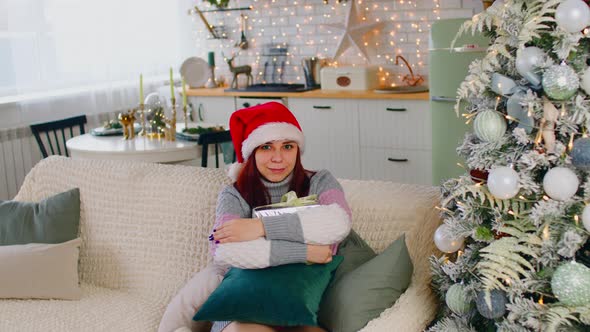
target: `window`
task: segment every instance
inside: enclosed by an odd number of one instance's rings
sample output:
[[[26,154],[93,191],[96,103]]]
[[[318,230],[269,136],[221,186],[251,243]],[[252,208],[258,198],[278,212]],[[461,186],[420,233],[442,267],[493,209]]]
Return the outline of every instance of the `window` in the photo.
[[[191,18],[186,14],[192,2],[185,0],[111,0],[91,1],[69,0],[0,0],[0,70],[0,103],[25,100],[32,96],[65,94],[69,91],[89,90],[106,87],[115,88],[125,86],[137,88],[139,74],[143,73],[146,79],[167,73],[169,67],[178,68],[184,59],[191,55],[190,40]]]

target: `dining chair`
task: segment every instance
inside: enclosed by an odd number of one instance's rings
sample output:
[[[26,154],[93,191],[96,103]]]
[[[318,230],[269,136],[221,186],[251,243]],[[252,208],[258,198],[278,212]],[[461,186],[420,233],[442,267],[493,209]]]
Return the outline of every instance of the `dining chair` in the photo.
[[[202,146],[202,152],[201,167],[207,167],[208,159],[208,148],[210,144],[214,144],[215,150],[215,162],[216,168],[219,168],[219,152],[220,146],[224,156],[224,162],[235,162],[236,158],[235,152],[233,147],[230,132],[229,130],[225,130],[227,131],[204,133],[199,135],[198,144]]]
[[[43,158],[47,158],[50,154],[49,154],[45,144],[46,143],[50,150],[52,155],[64,155],[70,157],[66,147],[66,140],[77,135],[74,134],[74,128],[79,125],[79,135],[85,134],[84,124],[87,123],[86,115],[81,115],[73,117],[50,122],[36,124],[30,125],[33,134],[40,148]],[[41,134],[45,134],[44,137],[46,142],[43,141]],[[69,135],[66,134],[69,128]]]

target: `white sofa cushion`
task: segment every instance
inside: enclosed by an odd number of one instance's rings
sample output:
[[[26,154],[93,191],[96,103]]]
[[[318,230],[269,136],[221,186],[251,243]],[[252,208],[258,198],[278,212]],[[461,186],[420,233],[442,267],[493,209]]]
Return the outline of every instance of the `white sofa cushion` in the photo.
[[[24,331],[31,332],[64,331],[105,332],[123,331],[128,332],[136,332],[155,331],[159,323],[162,311],[166,304],[165,299],[149,298],[130,294],[124,291],[112,290],[86,284],[82,284],[82,299],[77,301],[57,300],[0,300],[0,331]]]
[[[0,246],[0,298],[41,299],[59,299],[76,300],[80,298],[81,292],[79,287],[78,266],[79,249],[81,242],[80,237],[63,243],[54,244],[34,243],[19,245]]]

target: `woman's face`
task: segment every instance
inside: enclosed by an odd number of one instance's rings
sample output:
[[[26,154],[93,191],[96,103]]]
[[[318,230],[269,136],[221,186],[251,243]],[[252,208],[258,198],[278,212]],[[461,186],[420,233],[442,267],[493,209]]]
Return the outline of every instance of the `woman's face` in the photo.
[[[261,175],[267,180],[271,182],[279,182],[285,179],[294,169],[297,157],[298,150],[298,146],[296,142],[285,140],[268,142],[258,147],[255,152],[255,158],[256,166]]]

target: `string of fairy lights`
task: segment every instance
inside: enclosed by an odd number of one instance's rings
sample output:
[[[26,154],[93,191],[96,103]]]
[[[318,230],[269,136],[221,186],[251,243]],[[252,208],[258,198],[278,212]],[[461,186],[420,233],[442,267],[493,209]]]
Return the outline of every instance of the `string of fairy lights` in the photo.
[[[301,58],[314,56],[326,60],[324,64],[330,66],[357,66],[374,65],[378,66],[382,84],[393,86],[400,83],[407,70],[404,63],[395,64],[397,55],[402,55],[408,60],[414,71],[420,74],[426,74],[428,44],[427,35],[433,21],[441,19],[441,11],[440,0],[411,0],[377,1],[366,0],[330,1],[327,4],[319,0],[311,5],[309,1],[295,0],[285,6],[284,0],[234,0],[229,7],[240,8],[250,7],[252,10],[237,10],[205,13],[209,18],[209,23],[231,38],[214,40],[208,38],[209,32],[196,14],[192,16],[199,48],[205,55],[207,51],[215,51],[219,60],[220,55],[229,56],[233,53],[238,55],[235,61],[239,64],[248,64],[252,66],[256,82],[263,82],[271,75],[265,70],[268,62],[281,62],[280,66],[272,66],[273,77],[285,77],[284,83],[294,83],[303,81],[303,71],[300,65]],[[335,46],[343,35],[341,30],[329,28],[326,24],[342,23],[352,1],[356,1],[358,14],[362,22],[384,22],[382,29],[369,31],[363,36],[362,40],[370,59],[365,58],[361,52],[352,45],[340,58],[332,59]],[[240,13],[246,21],[244,34],[248,37],[249,48],[244,51],[235,47],[236,41],[240,39],[242,23]],[[196,4],[203,12],[216,9],[205,1],[200,1]],[[274,47],[286,50],[286,54],[268,55],[268,49]],[[224,73],[227,69],[223,62],[217,73]]]

